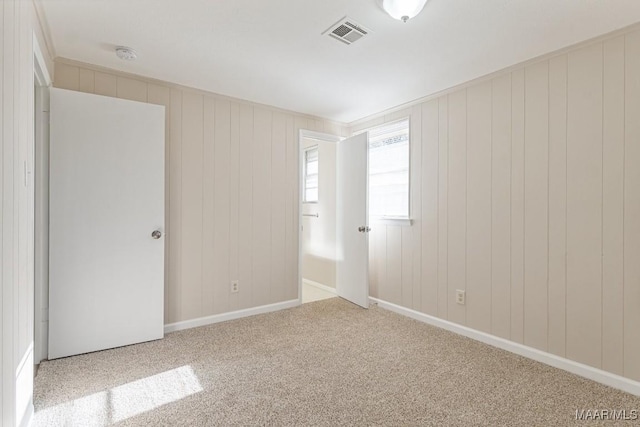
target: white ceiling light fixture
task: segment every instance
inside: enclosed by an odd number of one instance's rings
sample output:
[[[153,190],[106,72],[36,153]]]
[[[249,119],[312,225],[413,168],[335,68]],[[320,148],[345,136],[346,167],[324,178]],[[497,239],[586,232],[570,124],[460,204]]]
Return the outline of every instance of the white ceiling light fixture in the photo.
[[[422,10],[427,2],[427,0],[378,0],[382,7],[389,15],[395,19],[400,20],[406,23],[410,19],[418,15]]]
[[[123,60],[130,61],[135,60],[137,57],[137,53],[134,49],[124,46],[117,46],[115,50],[118,57],[119,58]]]

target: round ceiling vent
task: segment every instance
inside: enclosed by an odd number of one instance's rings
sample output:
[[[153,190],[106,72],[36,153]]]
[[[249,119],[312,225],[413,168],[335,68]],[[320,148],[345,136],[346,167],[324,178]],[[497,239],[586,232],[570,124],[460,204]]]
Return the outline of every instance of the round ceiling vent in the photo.
[[[137,54],[136,51],[131,48],[123,46],[119,46],[115,48],[116,52],[116,55],[121,59],[129,61],[135,60],[137,58]]]

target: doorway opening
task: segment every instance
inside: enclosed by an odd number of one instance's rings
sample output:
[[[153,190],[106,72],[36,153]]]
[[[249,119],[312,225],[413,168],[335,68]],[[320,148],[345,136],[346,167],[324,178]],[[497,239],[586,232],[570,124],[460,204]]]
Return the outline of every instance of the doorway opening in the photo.
[[[334,294],[363,308],[369,308],[368,255],[368,234],[371,229],[368,225],[368,162],[367,133],[344,139],[333,135],[301,130],[299,142],[299,196],[299,299],[301,303],[310,302],[315,296],[320,299],[329,298]]]
[[[300,253],[301,299],[302,304],[336,297],[336,145],[339,138],[333,135],[313,134],[302,130],[300,140],[300,154],[301,174],[300,219],[301,247]]]

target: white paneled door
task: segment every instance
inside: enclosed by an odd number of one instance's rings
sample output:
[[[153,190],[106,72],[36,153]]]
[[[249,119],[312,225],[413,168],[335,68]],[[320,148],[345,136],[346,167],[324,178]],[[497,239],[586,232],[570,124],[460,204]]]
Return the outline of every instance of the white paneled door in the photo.
[[[52,88],[50,111],[50,238],[49,359],[94,351],[163,338],[164,258],[164,107],[143,103]]]
[[[337,144],[337,250],[336,273],[336,291],[339,296],[365,308],[369,306],[368,258],[368,235],[369,231],[367,209],[368,185],[368,141],[367,132],[342,141]]]

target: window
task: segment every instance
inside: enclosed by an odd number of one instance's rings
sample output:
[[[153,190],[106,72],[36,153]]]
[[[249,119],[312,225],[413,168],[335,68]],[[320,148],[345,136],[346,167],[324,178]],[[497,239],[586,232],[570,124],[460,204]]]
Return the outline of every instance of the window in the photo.
[[[318,151],[318,145],[308,148],[304,152],[304,185],[303,202],[308,203],[317,203],[318,201],[319,190],[318,185],[319,160]]]
[[[409,218],[409,119],[399,121],[369,130],[369,213],[371,217],[386,218]]]

